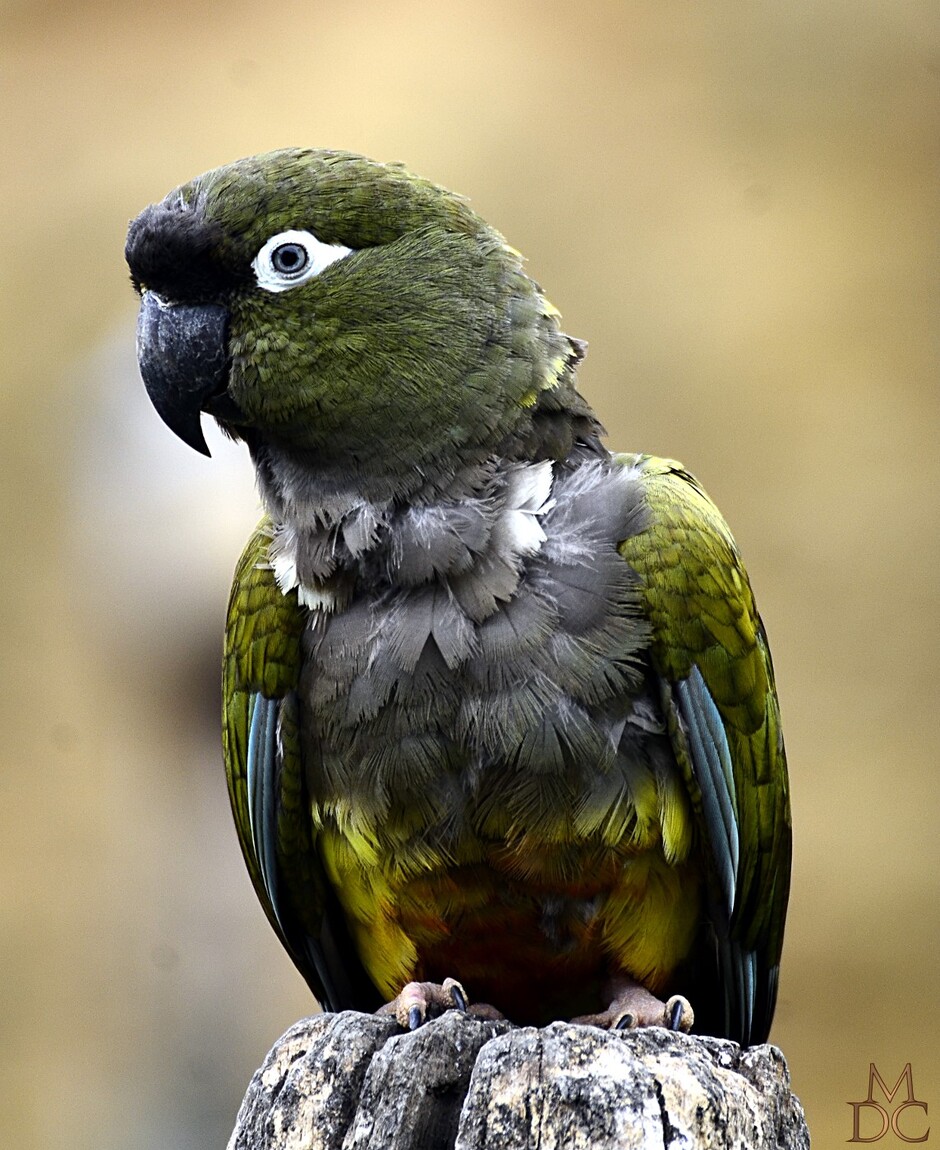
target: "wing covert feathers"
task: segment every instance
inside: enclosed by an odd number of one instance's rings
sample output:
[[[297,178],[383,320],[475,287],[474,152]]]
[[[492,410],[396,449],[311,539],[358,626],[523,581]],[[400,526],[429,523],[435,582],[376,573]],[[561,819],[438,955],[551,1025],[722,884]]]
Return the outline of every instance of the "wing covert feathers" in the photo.
[[[745,570],[727,525],[696,480],[677,463],[648,456],[618,456],[618,460],[641,475],[651,518],[647,530],[622,542],[621,552],[642,578],[644,602],[653,628],[650,663],[657,678],[670,735],[692,798],[698,832],[712,869],[712,925],[725,1018],[717,1020],[730,1036],[744,1042],[764,1041],[773,1012],[789,883],[791,838],[786,762],[770,653]]]
[[[223,745],[230,800],[244,857],[258,897],[285,947],[325,1009],[340,1009],[369,1002],[377,996],[366,980],[351,945],[333,892],[329,889],[313,839],[314,831],[301,763],[296,690],[300,671],[300,642],[306,611],[298,605],[296,591],[282,593],[267,557],[272,534],[266,519],[252,536],[237,566],[230,598],[223,669]]]

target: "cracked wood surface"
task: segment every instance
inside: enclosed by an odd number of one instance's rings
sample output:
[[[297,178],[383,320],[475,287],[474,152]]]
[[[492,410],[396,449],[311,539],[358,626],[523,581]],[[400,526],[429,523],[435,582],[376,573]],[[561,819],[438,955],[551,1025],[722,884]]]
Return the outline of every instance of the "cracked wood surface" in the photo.
[[[542,1029],[516,1027],[507,1022],[483,1022],[452,1010],[411,1033],[402,1033],[394,1019],[348,1012],[315,1016],[299,1021],[279,1039],[250,1083],[227,1150],[557,1150],[608,1150],[634,1148],[685,1150],[809,1150],[809,1137],[800,1103],[792,1094],[785,1059],[776,1047],[764,1045],[742,1050],[732,1042],[673,1033],[657,1028],[614,1033],[558,1022]]]

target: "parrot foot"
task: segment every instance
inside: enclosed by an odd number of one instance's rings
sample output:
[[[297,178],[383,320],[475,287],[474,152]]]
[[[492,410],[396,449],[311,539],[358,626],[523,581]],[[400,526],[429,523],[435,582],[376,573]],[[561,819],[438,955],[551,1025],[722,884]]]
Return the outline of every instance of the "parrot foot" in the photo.
[[[659,1026],[676,1031],[689,1032],[694,1022],[694,1013],[690,1003],[682,995],[673,995],[665,1003],[653,995],[641,985],[629,979],[617,979],[611,984],[612,999],[609,1007],[605,1011],[572,1019],[572,1023],[597,1026],[604,1029],[617,1030],[651,1026]]]
[[[392,1014],[403,1028],[411,1031],[415,1030],[429,1018],[450,1009],[455,1009],[485,1020],[500,1020],[504,1016],[489,1004],[475,1004],[471,1006],[466,992],[460,983],[452,978],[446,978],[443,983],[421,982],[412,982],[405,985],[397,997],[376,1011],[381,1015]]]

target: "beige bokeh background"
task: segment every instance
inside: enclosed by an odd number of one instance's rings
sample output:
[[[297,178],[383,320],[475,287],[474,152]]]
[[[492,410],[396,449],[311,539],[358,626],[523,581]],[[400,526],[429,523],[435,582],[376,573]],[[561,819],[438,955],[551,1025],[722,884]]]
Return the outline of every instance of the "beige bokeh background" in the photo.
[[[181,180],[238,156],[292,143],[332,145],[396,160],[461,191],[523,251],[573,332],[592,345],[581,381],[611,430],[611,445],[675,455],[697,472],[730,520],[749,565],[774,648],[791,763],[796,843],[793,894],[775,1038],[786,1053],[818,1147],[841,1146],[851,1135],[849,1100],[864,1098],[870,1061],[891,1081],[911,1061],[917,1096],[940,1108],[937,719],[938,646],[937,113],[937,5],[926,0],[790,0],[786,3],[405,1],[133,4],[6,0],[0,8],[2,88],[0,446],[3,478],[0,745],[0,1144],[20,1150],[221,1147],[250,1074],[278,1033],[310,1008],[310,998],[257,908],[230,827],[217,747],[217,657],[230,569],[258,509],[245,458],[231,447],[204,461],[172,438],[148,407],[132,361],[135,306],[121,258],[126,220]]]

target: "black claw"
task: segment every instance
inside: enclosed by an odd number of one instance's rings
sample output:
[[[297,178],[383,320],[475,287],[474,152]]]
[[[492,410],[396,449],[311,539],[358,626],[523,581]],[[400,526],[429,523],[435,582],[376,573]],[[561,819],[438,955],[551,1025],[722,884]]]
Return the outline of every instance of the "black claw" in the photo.
[[[466,998],[461,988],[455,985],[451,987],[451,995],[456,1009],[462,1012],[466,1012],[468,1007]]]
[[[633,1014],[629,1013],[625,1013],[616,1023],[615,1028],[616,1030],[631,1029],[634,1025],[635,1019]]]
[[[408,1030],[413,1031],[419,1028],[423,1021],[422,1014],[420,1007],[416,1005],[410,1008],[408,1014]]]
[[[679,1031],[681,1024],[683,1012],[683,1003],[680,999],[674,1003],[671,1009],[669,1017],[669,1029],[673,1031]]]

